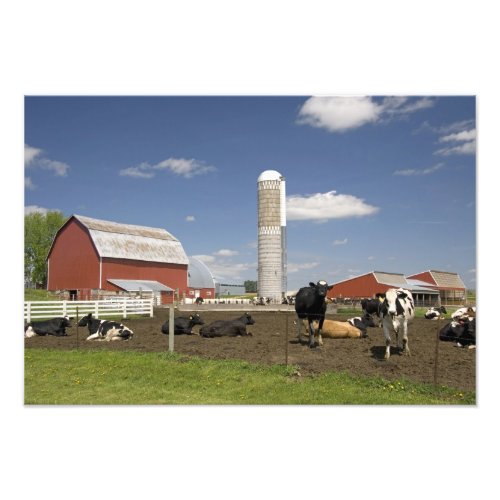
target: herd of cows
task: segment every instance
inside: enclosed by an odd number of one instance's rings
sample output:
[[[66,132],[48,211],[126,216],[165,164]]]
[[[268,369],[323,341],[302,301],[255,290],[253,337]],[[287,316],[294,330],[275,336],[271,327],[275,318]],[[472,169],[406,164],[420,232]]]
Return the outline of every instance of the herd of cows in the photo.
[[[401,288],[393,288],[383,293],[377,294],[374,299],[364,299],[361,303],[363,315],[344,321],[337,321],[325,319],[327,304],[327,293],[332,287],[322,280],[298,290],[294,303],[297,316],[301,320],[309,336],[308,344],[311,349],[323,344],[323,336],[331,338],[362,338],[367,336],[367,328],[376,326],[375,319],[383,328],[386,348],[385,359],[390,357],[391,334],[395,333],[399,352],[406,355],[410,354],[408,343],[408,325],[415,317],[415,308],[411,292]],[[174,334],[193,334],[194,325],[200,325],[199,336],[209,338],[231,336],[252,336],[251,332],[247,331],[247,326],[255,323],[250,314],[246,313],[234,320],[218,320],[206,325],[198,313],[185,317],[175,317],[174,322]],[[452,313],[451,320],[440,331],[439,338],[443,341],[454,341],[459,346],[473,348],[476,344],[476,333],[475,329],[476,307],[463,307]],[[78,326],[88,328],[87,341],[98,340],[105,341],[130,340],[134,334],[130,328],[119,322],[94,318],[89,314],[79,319]],[[32,322],[25,325],[24,332],[26,338],[45,335],[66,336],[66,328],[71,327],[71,317],[59,317],[43,321]],[[431,320],[441,318],[447,313],[445,307],[432,308],[426,312],[425,318]],[[170,325],[168,319],[161,327],[162,334],[170,334]],[[302,343],[301,337],[302,329],[298,324],[299,342]]]

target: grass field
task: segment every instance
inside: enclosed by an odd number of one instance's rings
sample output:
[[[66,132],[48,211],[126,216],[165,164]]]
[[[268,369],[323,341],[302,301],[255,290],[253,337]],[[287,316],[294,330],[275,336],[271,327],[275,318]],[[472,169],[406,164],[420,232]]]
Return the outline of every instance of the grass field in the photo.
[[[45,349],[25,349],[25,404],[34,405],[191,405],[195,404],[208,405],[216,404],[277,405],[289,404],[334,405],[350,404],[359,405],[422,405],[475,404],[475,392],[462,392],[444,387],[416,384],[402,380],[389,382],[383,379],[355,377],[341,373],[329,373],[314,377],[301,377],[295,367],[280,365],[268,368],[239,361],[214,361],[166,353],[142,353],[103,351],[65,351]]]

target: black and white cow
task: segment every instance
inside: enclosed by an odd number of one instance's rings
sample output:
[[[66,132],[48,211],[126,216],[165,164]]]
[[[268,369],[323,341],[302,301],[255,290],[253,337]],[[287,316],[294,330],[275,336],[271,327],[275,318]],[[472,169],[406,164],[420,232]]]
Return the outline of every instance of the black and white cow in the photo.
[[[318,327],[316,332],[319,346],[323,345],[321,331],[324,322],[327,304],[326,299],[327,293],[334,285],[328,286],[327,281],[321,280],[315,284],[311,281],[308,287],[300,288],[295,297],[295,310],[299,318],[303,320],[307,320],[309,328],[309,348],[317,347],[314,339],[315,333],[313,325],[314,320],[318,320]],[[299,327],[298,337],[300,343],[301,341],[301,329]]]
[[[376,327],[375,322],[374,324],[373,317],[369,314],[365,313],[363,317],[355,317],[347,320],[348,323],[360,330],[362,339],[368,337],[367,331],[367,327]]]
[[[463,318],[459,320],[454,320],[443,327],[439,333],[439,339],[442,341],[455,341],[459,347],[463,347],[474,348],[476,344],[476,319]]]
[[[452,320],[457,320],[461,318],[468,318],[472,319],[472,318],[476,317],[476,307],[464,307],[457,309],[451,316]]]
[[[67,327],[71,327],[70,318],[67,316],[63,317],[58,317],[48,320],[33,322],[28,323],[25,327],[25,331],[24,336],[28,338],[38,335],[43,336],[47,335],[60,336],[68,336],[65,330]]]
[[[85,316],[79,321],[78,326],[87,326],[89,331],[89,335],[85,340],[103,340],[107,341],[124,340],[130,340],[134,332],[122,324],[114,321],[92,318],[92,313]]]
[[[379,325],[377,326],[382,326],[382,319],[381,310],[383,299],[382,294],[377,294],[377,298],[373,299],[362,299],[361,302],[362,311],[364,312],[364,315],[369,315],[373,317],[377,317],[379,321]]]
[[[200,335],[209,338],[227,336],[252,336],[252,332],[247,332],[246,326],[256,323],[249,313],[246,313],[242,316],[233,320],[218,320],[213,322],[206,326],[203,326],[200,330]]]
[[[196,313],[187,317],[176,317],[174,320],[174,334],[184,334],[193,335],[192,327],[196,325],[203,325],[204,323],[199,314]],[[163,334],[169,334],[169,320],[167,320],[162,324],[161,330]]]
[[[391,335],[391,330],[396,333],[398,347],[403,354],[410,355],[410,351],[408,345],[408,323],[414,319],[414,313],[415,309],[412,294],[407,290],[400,288],[397,289],[393,288],[386,291],[382,305],[381,311],[383,319],[382,321],[386,346],[385,359],[389,359],[390,355]]]
[[[424,316],[427,319],[436,320],[444,317],[443,315],[447,314],[447,309],[443,306],[439,306],[441,307],[432,307],[427,310]]]

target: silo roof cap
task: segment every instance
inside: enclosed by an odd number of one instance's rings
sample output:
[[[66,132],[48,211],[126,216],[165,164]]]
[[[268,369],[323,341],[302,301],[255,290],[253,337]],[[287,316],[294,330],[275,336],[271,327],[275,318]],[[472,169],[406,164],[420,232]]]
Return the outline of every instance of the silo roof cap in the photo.
[[[258,178],[258,182],[272,180],[281,180],[283,176],[278,172],[274,170],[267,170],[263,172],[262,172]]]

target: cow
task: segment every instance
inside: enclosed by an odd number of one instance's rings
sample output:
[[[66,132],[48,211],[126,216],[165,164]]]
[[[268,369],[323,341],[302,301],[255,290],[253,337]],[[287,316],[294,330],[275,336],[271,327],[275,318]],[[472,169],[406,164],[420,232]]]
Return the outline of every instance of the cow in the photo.
[[[381,313],[381,308],[383,300],[382,294],[378,293],[375,299],[362,299],[361,302],[362,311],[364,312],[364,315],[371,315],[372,317],[376,316],[380,320],[378,326],[381,327],[382,325],[381,318],[382,320]]]
[[[476,342],[476,329],[475,325],[476,319],[474,318],[471,319],[465,318],[458,320],[454,320],[443,327],[439,333],[439,339],[442,341],[455,341],[459,347],[464,347],[466,346],[470,349],[475,348]]]
[[[199,314],[194,314],[187,317],[176,317],[174,320],[174,334],[185,334],[192,335],[193,333],[192,329],[194,325],[203,325],[204,323]],[[163,334],[169,334],[169,319],[162,324],[161,330]]]
[[[441,307],[432,307],[427,310],[424,316],[426,319],[437,320],[444,317],[443,315],[447,314],[447,309],[443,306],[439,306]]]
[[[460,318],[465,317],[472,319],[472,318],[476,317],[476,307],[464,307],[457,309],[451,316],[451,320],[456,320]]]
[[[87,326],[89,331],[89,335],[86,339],[87,341],[94,340],[107,341],[126,340],[130,340],[134,332],[124,325],[115,321],[105,320],[101,320],[96,318],[92,318],[92,313],[85,316],[78,322],[78,326]]]
[[[333,285],[328,286],[327,281],[321,280],[316,283],[310,282],[308,287],[300,288],[295,297],[295,310],[299,318],[308,322],[309,334],[309,348],[317,347],[314,339],[315,333],[315,328],[313,328],[313,321],[317,319],[318,323],[316,328],[316,332],[318,339],[318,345],[323,345],[321,331],[324,322],[327,304],[326,299],[327,292],[332,289]],[[302,342],[301,335],[301,330],[299,327],[298,339],[300,343]]]
[[[67,336],[65,329],[72,326],[70,322],[71,318],[67,316],[63,317],[58,317],[43,321],[31,322],[25,325],[25,338],[29,338],[36,335],[43,336],[47,335],[60,336]]]
[[[337,339],[344,338],[367,338],[367,326],[375,326],[372,317],[368,315],[362,318],[360,317],[351,318],[346,321],[338,321],[326,319],[324,320],[321,332],[322,337]],[[308,324],[307,320],[302,320],[307,334],[308,330]],[[313,320],[313,328],[317,329],[319,322],[318,320]]]
[[[381,309],[386,349],[384,358],[389,360],[390,354],[391,337],[390,334],[392,330],[396,333],[398,347],[401,354],[410,355],[410,351],[408,345],[408,323],[414,319],[415,311],[414,302],[411,292],[402,288],[390,288],[383,296],[383,301]]]
[[[200,305],[204,303],[204,299],[202,297],[198,296],[197,298],[196,296],[195,303],[196,305]]]
[[[200,330],[200,334],[202,337],[209,338],[227,336],[233,337],[238,336],[252,336],[252,332],[247,332],[246,326],[256,323],[249,313],[246,313],[242,316],[233,320],[218,320],[213,322],[206,326],[202,326]]]

